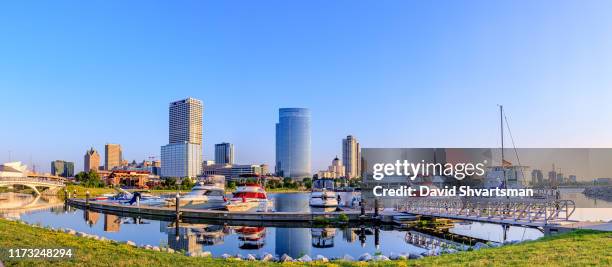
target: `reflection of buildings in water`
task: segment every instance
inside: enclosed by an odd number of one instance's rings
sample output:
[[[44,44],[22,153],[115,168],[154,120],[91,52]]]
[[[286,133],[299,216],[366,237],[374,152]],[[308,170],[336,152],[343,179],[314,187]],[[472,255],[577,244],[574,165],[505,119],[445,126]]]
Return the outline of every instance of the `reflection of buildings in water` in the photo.
[[[343,238],[343,239],[349,243],[352,243],[356,241],[358,237],[358,236],[355,232],[359,229],[353,228],[345,228],[341,230]]]
[[[87,224],[91,227],[96,224],[99,219],[99,213],[91,211],[92,210],[85,210],[83,214],[84,214],[84,218]]]
[[[334,228],[311,228],[312,244],[313,247],[320,248],[329,248],[334,246],[334,240],[336,233],[336,229]]]
[[[202,246],[207,246],[221,244],[224,242],[225,235],[229,232],[228,228],[222,225],[195,224],[179,223],[178,225],[174,222],[160,222],[160,230],[162,230],[168,234],[168,244],[171,248],[179,250],[180,249],[191,252],[197,252],[202,250]]]
[[[119,232],[121,223],[121,218],[115,215],[109,214],[105,214],[104,217],[104,231],[107,232]]]
[[[204,246],[209,246],[214,245],[223,244],[225,235],[228,231],[226,226],[221,225],[209,225],[202,228],[193,228],[192,231],[198,235],[198,243],[200,243]]]
[[[275,253],[280,256],[286,254],[294,258],[296,258],[305,255],[310,254],[311,244],[311,236],[309,228],[283,228],[277,227],[275,231],[276,231],[276,238],[275,242],[276,244]]]
[[[178,236],[174,233],[168,233],[168,245],[175,250],[182,250],[193,253],[194,252],[198,252],[202,251],[202,245],[197,242],[197,235],[188,232],[184,232],[179,230],[179,234]]]
[[[239,248],[247,250],[254,249],[260,249],[265,245],[266,229],[265,227],[248,227],[239,227],[234,230],[238,234],[238,239],[240,242]]]

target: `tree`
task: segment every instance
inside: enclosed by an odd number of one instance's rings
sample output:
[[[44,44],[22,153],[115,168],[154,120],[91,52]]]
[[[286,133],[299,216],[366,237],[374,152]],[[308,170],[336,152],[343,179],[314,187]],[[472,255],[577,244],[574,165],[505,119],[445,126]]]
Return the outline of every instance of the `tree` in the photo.
[[[90,170],[89,172],[80,172],[75,176],[75,180],[79,182],[80,182],[80,184],[86,187],[104,187],[105,183],[101,180],[98,173],[94,170]]]

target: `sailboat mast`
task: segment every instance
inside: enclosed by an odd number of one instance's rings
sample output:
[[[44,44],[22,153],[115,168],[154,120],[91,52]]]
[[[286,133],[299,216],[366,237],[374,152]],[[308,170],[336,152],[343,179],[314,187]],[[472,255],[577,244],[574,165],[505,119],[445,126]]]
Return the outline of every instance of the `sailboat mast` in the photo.
[[[501,164],[504,181],[504,188],[507,189],[508,187],[508,183],[505,171],[504,156],[504,135],[503,116],[503,105],[499,105],[500,111],[500,124],[501,144]]]

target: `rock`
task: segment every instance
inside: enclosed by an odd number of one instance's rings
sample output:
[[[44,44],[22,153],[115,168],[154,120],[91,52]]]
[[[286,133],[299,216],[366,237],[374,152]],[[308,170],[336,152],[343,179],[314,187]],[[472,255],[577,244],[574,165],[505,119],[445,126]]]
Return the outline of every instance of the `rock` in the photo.
[[[168,253],[175,253],[175,250],[171,248],[166,248],[165,252],[166,251]]]
[[[159,247],[155,246],[154,247],[153,245],[152,250],[157,251],[161,251],[161,249]]]
[[[274,256],[268,253],[264,255],[260,258],[260,260],[265,262],[266,261],[272,261],[274,260]]]
[[[393,253],[390,253],[388,257],[389,257],[390,260],[396,260],[398,259],[398,255],[392,252]]]
[[[372,256],[368,253],[364,253],[366,254],[363,254],[359,257],[359,261],[368,261],[372,260]]]
[[[293,261],[293,258],[286,254],[283,254],[280,258],[280,262],[289,262]]]
[[[312,260],[312,259],[309,255],[305,255],[299,258],[298,259],[299,262],[311,262]]]
[[[199,252],[188,252],[187,251],[186,256],[191,257],[197,257],[199,256]]]
[[[477,250],[480,249],[484,248],[488,248],[489,246],[481,242],[478,242],[472,247]]]
[[[136,243],[132,241],[129,240],[122,242],[127,245],[136,247]]]
[[[82,232],[78,232],[77,231],[76,236],[81,237],[85,237],[88,235],[86,233]]]
[[[225,253],[221,255],[221,258],[226,259],[232,258],[232,256],[228,254]]]
[[[245,260],[252,261],[254,261],[258,259],[254,256],[256,255],[251,254],[247,254],[247,257],[246,255]]]
[[[315,258],[316,261],[325,262],[329,262],[329,259],[321,255],[317,255]]]
[[[423,255],[411,253],[409,253],[409,259],[418,259],[423,258]]]
[[[102,236],[101,236],[99,240],[102,241],[110,241],[108,239]]]
[[[383,255],[377,255],[372,258],[375,261],[388,261],[390,260],[387,256]]]
[[[349,261],[354,261],[355,259],[351,256],[347,254],[345,254],[342,259],[342,260]]]
[[[244,257],[240,254],[236,254],[234,257],[238,259],[242,259]]]
[[[200,252],[199,255],[201,257],[212,257],[212,253],[209,251],[202,251],[204,252]]]
[[[490,242],[487,244],[491,247],[501,247],[502,245],[501,243],[495,242]]]

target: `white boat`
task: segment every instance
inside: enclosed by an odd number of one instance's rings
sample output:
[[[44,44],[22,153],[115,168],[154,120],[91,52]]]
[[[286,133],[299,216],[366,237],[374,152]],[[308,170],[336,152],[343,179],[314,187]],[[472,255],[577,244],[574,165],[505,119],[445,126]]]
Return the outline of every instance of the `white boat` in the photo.
[[[183,206],[185,205],[189,205],[206,203],[215,202],[222,203],[226,201],[224,189],[218,186],[211,184],[205,184],[200,182],[194,186],[189,193],[179,197],[179,205]],[[168,198],[165,202],[169,205],[175,205],[176,200],[173,198]]]
[[[333,180],[325,179],[321,179],[319,180],[315,180],[312,186],[312,191],[310,196],[309,205],[312,207],[338,207],[338,201],[336,192],[334,190],[334,184]]]
[[[267,194],[265,190],[261,185],[254,183],[248,183],[237,187],[238,188],[232,193],[232,197],[226,207],[228,211],[271,211],[273,208],[273,202],[267,198]]]

